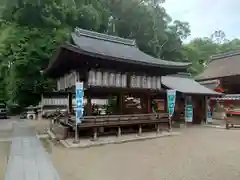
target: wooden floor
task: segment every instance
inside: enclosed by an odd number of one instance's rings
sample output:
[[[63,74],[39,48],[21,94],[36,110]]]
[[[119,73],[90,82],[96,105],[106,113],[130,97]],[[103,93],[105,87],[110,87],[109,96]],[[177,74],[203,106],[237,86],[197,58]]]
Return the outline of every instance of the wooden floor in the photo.
[[[14,124],[13,127],[14,137],[12,141],[10,156],[9,156],[7,169],[5,177],[5,180],[61,180],[57,172],[53,166],[51,161],[42,145],[40,141],[25,123],[23,120],[23,122]]]

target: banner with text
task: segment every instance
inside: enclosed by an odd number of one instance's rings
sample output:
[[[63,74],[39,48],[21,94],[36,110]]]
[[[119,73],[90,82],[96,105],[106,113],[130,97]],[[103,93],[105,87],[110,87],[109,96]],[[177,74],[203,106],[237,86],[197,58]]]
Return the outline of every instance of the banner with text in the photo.
[[[76,87],[75,85],[76,89],[76,124],[81,123],[81,119],[83,115],[84,107],[84,91],[83,82],[76,82]]]
[[[176,95],[176,90],[167,90],[167,95],[168,109],[169,117],[171,118],[173,116],[175,107]]]
[[[185,121],[188,122],[192,122],[193,118],[193,109],[192,100],[191,96],[186,96],[185,101]]]

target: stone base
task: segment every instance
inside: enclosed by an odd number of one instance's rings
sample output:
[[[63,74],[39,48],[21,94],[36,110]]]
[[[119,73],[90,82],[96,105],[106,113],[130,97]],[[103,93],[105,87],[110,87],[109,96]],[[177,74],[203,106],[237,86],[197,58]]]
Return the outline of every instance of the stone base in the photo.
[[[83,148],[99,146],[110,144],[118,144],[130,142],[134,141],[138,141],[150,139],[156,139],[156,138],[172,136],[180,135],[180,133],[178,132],[169,132],[153,133],[155,132],[149,133],[145,133],[145,132],[140,136],[139,136],[136,134],[129,134],[123,135],[119,137],[113,136],[103,137],[99,137],[97,141],[93,141],[90,139],[81,139],[80,137],[80,142],[77,144],[73,143],[73,138],[59,141],[67,148]]]
[[[57,140],[63,140],[67,138],[68,136],[68,134],[69,128],[60,124],[52,124],[51,130],[55,135]]]
[[[226,117],[226,113],[224,112],[213,112],[212,118],[215,119],[224,120]]]

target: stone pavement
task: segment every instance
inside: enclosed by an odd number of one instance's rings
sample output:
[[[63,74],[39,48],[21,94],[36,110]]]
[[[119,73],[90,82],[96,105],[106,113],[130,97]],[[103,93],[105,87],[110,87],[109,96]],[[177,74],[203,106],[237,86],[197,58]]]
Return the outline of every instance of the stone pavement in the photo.
[[[22,122],[18,122],[13,124],[13,137],[12,142],[11,149],[8,161],[7,170],[5,176],[5,180],[61,180],[57,172],[53,166],[51,161],[47,153],[42,145],[40,141],[36,136],[34,131],[29,128],[23,120]]]

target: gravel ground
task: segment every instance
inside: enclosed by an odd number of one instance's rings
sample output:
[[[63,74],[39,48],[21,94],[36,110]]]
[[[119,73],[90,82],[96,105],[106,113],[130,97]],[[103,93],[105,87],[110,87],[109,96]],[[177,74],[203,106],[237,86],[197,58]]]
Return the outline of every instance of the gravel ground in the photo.
[[[16,121],[9,119],[6,120],[0,119],[0,178],[1,180],[4,179],[5,172],[6,170],[8,157],[11,143],[10,142],[6,142],[12,137],[12,123]]]
[[[59,145],[54,145],[50,155],[55,166],[63,179],[72,180],[160,180],[164,179],[171,180],[227,180],[237,180],[240,176],[240,145],[239,140],[240,134],[240,130],[228,130],[212,128],[194,127],[183,130],[180,136],[169,137],[150,140],[113,145],[109,145],[84,149],[68,149],[64,148]]]
[[[4,178],[5,172],[6,170],[8,157],[10,148],[10,142],[0,142],[0,179],[3,180]]]
[[[13,118],[11,119],[6,119],[8,120],[4,119],[0,119],[0,140],[7,138],[13,137],[12,136],[12,125],[15,121],[15,119]]]
[[[38,120],[27,120],[25,121],[29,127],[30,127],[38,134],[46,134],[48,129],[50,125],[50,120],[46,119],[40,119]]]

